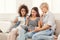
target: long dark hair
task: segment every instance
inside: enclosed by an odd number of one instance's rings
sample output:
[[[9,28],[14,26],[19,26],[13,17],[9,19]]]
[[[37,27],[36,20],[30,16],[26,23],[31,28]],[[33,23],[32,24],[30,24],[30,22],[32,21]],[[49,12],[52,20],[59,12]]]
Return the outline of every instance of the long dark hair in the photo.
[[[37,7],[33,7],[31,11],[34,10],[37,12],[36,17],[40,17],[40,15]],[[30,18],[32,15],[33,14],[30,14]]]
[[[21,18],[21,15],[22,17],[21,10],[23,8],[24,8],[26,12],[25,16],[25,18],[28,13],[28,7],[27,6],[23,4],[23,5],[20,6],[18,12]]]

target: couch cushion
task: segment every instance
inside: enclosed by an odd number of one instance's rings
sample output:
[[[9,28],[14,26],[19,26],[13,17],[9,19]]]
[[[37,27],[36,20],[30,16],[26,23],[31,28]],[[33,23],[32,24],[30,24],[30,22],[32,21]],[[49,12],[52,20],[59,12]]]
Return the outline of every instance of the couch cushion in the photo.
[[[7,35],[4,33],[0,33],[0,40],[7,40]]]
[[[0,21],[0,29],[3,33],[8,32],[11,25],[11,22],[9,21]]]
[[[59,35],[60,31],[60,20],[56,20],[56,32],[55,30],[56,35]]]

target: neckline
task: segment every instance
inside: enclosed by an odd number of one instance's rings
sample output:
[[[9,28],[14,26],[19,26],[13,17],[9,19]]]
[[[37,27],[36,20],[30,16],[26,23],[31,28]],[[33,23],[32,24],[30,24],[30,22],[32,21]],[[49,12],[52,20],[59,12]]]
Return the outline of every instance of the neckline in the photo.
[[[35,20],[31,20],[30,18],[31,21],[35,21],[37,18],[37,16]]]

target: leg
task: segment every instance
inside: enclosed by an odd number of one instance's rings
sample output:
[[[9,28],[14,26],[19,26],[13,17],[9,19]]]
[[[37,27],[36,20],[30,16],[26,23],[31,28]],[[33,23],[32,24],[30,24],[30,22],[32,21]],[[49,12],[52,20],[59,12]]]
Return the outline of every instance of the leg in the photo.
[[[44,35],[40,35],[36,38],[35,36],[34,39],[31,40],[53,40],[53,36],[48,36]]]
[[[7,40],[16,40],[16,36],[18,31],[16,30],[18,29],[13,28],[15,29],[11,29],[13,30],[8,34]]]
[[[32,36],[32,40],[48,40],[46,39],[51,40],[52,37],[48,36],[51,34],[51,31],[47,31],[49,30],[45,31],[41,31],[37,33]]]
[[[25,32],[26,32],[23,28],[19,27],[18,30],[18,34],[19,34],[17,38],[17,40],[25,40]]]
[[[27,38],[25,39],[32,38],[32,36],[36,33],[34,32],[28,32],[25,34],[25,38]]]

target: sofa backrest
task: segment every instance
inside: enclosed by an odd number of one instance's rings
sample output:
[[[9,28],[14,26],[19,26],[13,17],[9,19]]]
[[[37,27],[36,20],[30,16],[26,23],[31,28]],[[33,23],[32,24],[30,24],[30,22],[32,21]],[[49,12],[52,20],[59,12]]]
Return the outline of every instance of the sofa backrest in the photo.
[[[56,20],[56,28],[55,32],[57,36],[60,34],[60,20]]]

